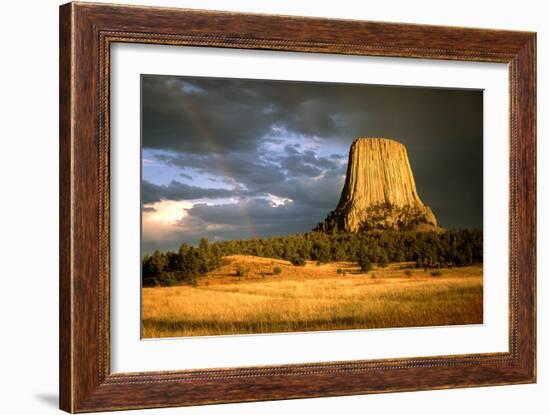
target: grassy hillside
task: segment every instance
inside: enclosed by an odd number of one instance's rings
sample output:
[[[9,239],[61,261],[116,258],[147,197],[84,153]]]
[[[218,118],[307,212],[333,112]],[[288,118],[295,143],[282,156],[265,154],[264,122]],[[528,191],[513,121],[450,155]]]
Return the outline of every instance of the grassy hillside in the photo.
[[[483,300],[482,265],[476,265],[442,270],[442,275],[430,275],[435,270],[405,269],[409,263],[396,263],[384,268],[375,268],[366,274],[361,274],[355,262],[336,262],[319,265],[308,260],[305,266],[293,266],[289,261],[241,255],[226,256],[223,266],[198,279],[195,286],[189,285],[143,288],[142,305],[143,338],[307,331],[468,324],[483,323]]]

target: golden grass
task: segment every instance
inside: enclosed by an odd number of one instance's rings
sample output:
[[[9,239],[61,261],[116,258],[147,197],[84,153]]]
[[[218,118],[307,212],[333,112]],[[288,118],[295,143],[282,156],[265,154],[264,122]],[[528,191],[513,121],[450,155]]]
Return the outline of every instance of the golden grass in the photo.
[[[197,287],[187,286],[142,289],[142,329],[145,338],[331,330],[469,324],[483,323],[483,298],[482,265],[443,270],[443,276],[434,276],[417,269],[408,277],[402,268],[407,264],[392,264],[386,268],[376,268],[366,274],[360,274],[354,263],[331,263],[318,266],[312,262],[303,267],[296,267],[282,260],[235,255],[227,258],[229,263],[199,280]],[[246,277],[237,277],[235,271],[238,263],[250,269]],[[282,269],[281,275],[273,275],[274,265]],[[346,275],[337,274],[338,268],[346,271]]]

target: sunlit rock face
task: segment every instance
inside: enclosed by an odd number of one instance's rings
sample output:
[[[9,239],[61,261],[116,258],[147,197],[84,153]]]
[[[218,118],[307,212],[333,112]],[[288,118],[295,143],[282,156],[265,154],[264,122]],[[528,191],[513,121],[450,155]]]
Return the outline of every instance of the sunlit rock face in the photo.
[[[338,206],[315,230],[344,230],[350,232],[357,232],[363,230],[388,229],[411,230],[438,230],[436,218],[431,209],[424,205],[418,194],[414,178],[405,147],[397,141],[385,138],[358,138],[351,145],[345,183]]]

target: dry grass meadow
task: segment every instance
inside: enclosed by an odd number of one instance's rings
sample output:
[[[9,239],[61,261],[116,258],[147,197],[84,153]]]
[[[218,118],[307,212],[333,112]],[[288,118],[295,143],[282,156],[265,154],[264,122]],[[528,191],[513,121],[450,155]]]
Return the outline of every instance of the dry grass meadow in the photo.
[[[483,282],[481,265],[441,270],[443,275],[433,276],[422,269],[410,269],[411,275],[405,275],[406,263],[391,264],[385,268],[376,268],[362,275],[355,263],[342,262],[318,265],[309,261],[305,266],[297,267],[284,260],[238,255],[226,257],[226,265],[198,279],[196,286],[186,285],[172,287],[142,288],[142,336],[146,338],[311,331],[469,324],[483,323]],[[235,272],[239,264],[249,270],[246,276],[237,277]],[[281,269],[280,274],[273,274],[275,266]],[[338,273],[338,269],[345,270],[346,274]]]

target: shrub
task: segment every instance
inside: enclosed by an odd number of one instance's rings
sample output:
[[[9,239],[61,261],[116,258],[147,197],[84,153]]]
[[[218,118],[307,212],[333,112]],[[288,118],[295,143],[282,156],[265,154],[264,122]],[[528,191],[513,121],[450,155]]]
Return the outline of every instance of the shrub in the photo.
[[[372,273],[371,276],[372,279],[376,279],[376,273]]]
[[[341,268],[338,268],[337,270],[337,274],[342,274],[342,272],[343,272]]]
[[[406,272],[404,272],[406,276],[410,276],[412,275],[412,271],[408,269],[406,270],[404,271]]]
[[[305,259],[301,257],[295,257],[290,260],[291,264],[295,266],[305,266],[306,264]]]
[[[247,268],[242,265],[238,265],[236,269],[236,275],[239,277],[243,277],[247,275],[249,270]]]
[[[443,275],[442,271],[438,270],[434,270],[436,271],[432,271],[431,274],[430,272],[431,276],[439,276]]]
[[[360,266],[361,272],[365,273],[369,271],[372,267],[370,259],[367,252],[365,250],[361,250],[359,254],[357,260],[358,265]]]
[[[190,285],[193,287],[197,287],[198,285],[198,283],[196,279],[194,278],[190,281]]]
[[[273,272],[276,276],[277,275],[281,274],[282,270],[279,266],[275,266],[273,270]]]
[[[321,266],[322,264],[322,262],[318,260],[316,263],[317,266]]]
[[[378,260],[377,265],[382,268],[387,267],[388,263],[388,260],[387,255],[383,254],[385,255],[380,256],[380,257]]]
[[[157,280],[157,281],[160,286],[167,287],[178,285],[179,281],[175,274],[171,272],[161,272]]]

